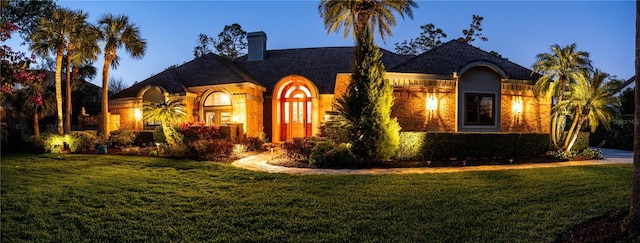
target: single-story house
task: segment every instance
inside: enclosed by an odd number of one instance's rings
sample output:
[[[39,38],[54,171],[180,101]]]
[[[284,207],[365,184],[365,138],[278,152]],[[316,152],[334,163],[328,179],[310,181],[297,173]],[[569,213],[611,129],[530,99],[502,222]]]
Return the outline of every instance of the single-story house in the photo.
[[[263,32],[248,33],[248,54],[231,61],[214,54],[208,54],[178,66],[170,68],[110,97],[109,108],[110,113],[119,117],[117,126],[137,130],[148,128],[148,124],[140,120],[143,101],[160,102],[171,99],[181,99],[185,101],[189,121],[209,125],[239,124],[248,137],[264,135],[274,142],[315,135],[319,133],[321,125],[328,119],[327,112],[336,110],[334,105],[336,98],[344,94],[349,83],[354,47],[330,47],[266,50],[267,35]],[[526,132],[549,133],[550,100],[534,97],[532,91],[532,71],[526,68],[470,45],[455,41],[451,41],[417,56],[403,56],[381,49],[383,62],[386,68],[386,77],[393,84],[395,100],[391,116],[397,117],[403,131],[456,132]]]

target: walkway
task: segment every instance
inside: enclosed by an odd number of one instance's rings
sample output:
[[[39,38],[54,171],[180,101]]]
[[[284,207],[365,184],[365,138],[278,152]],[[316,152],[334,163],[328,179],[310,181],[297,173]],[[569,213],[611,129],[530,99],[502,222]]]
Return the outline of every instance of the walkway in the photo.
[[[253,171],[276,173],[299,174],[307,175],[312,174],[397,174],[414,173],[418,174],[431,173],[445,173],[475,171],[486,171],[503,170],[558,167],[575,166],[613,164],[633,164],[633,152],[613,149],[601,149],[605,160],[598,160],[576,161],[546,163],[503,165],[488,165],[460,167],[446,167],[396,168],[364,169],[323,169],[295,168],[272,165],[266,163],[271,160],[271,156],[269,152],[253,155],[233,162],[232,165],[241,168]]]

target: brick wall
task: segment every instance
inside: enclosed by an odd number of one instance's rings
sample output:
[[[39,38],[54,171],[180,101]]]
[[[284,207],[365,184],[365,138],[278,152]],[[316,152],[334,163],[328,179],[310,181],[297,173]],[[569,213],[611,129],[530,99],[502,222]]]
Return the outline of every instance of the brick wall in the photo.
[[[397,117],[399,123],[401,127],[401,131],[419,131],[442,132],[455,132],[455,94],[454,90],[440,90],[420,88],[396,88],[394,91],[394,105],[392,109],[392,117]],[[427,109],[426,104],[427,98],[435,97],[437,101],[437,108],[432,111]]]

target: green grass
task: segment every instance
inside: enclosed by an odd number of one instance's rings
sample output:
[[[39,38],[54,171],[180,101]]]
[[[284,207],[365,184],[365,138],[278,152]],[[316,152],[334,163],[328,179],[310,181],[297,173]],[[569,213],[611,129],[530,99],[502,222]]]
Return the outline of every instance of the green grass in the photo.
[[[21,155],[1,157],[1,238],[3,242],[28,241],[89,242],[168,241],[306,241],[377,241],[394,242],[439,241],[510,242],[519,241],[548,242],[568,228],[582,221],[623,208],[628,204],[631,187],[631,165],[616,165],[441,174],[367,175],[289,175],[250,172],[220,163],[140,157],[81,155]]]

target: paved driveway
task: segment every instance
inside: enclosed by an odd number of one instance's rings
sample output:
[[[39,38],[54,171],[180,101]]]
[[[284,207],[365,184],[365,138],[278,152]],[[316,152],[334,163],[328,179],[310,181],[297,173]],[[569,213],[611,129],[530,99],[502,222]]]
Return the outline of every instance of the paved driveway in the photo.
[[[598,165],[609,164],[633,164],[633,152],[611,149],[601,149],[605,160],[599,160],[575,161],[546,163],[503,165],[490,165],[457,167],[446,167],[398,168],[372,169],[321,169],[299,168],[294,168],[272,165],[266,163],[271,160],[271,156],[269,152],[253,155],[233,162],[232,165],[241,168],[254,171],[274,173],[301,174],[394,174],[415,173],[419,174],[424,173],[450,173],[455,172],[478,171],[508,170],[517,169],[544,168],[571,166]]]

